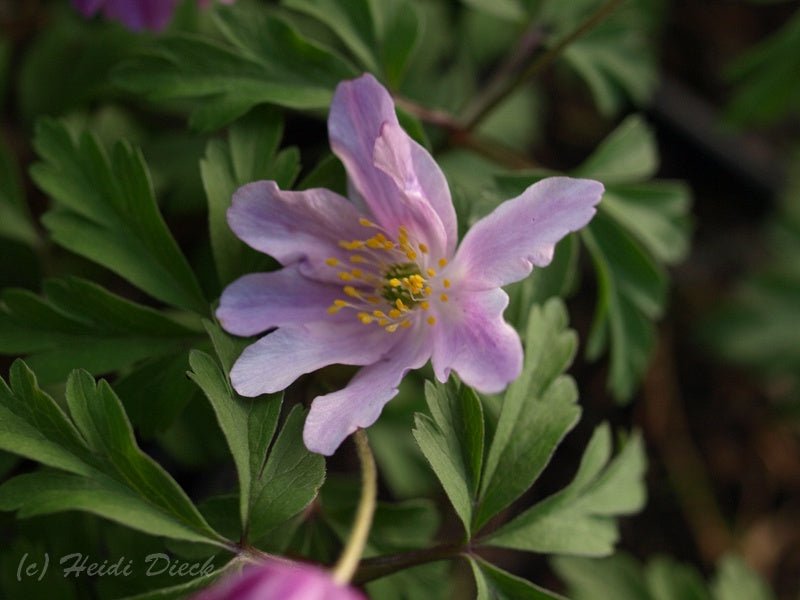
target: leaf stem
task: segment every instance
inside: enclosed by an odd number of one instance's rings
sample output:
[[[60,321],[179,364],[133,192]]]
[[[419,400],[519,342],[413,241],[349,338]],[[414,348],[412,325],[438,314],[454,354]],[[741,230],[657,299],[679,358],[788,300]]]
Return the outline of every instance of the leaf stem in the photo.
[[[496,77],[466,110],[463,120],[463,127],[471,131],[499,104],[513,91],[520,85],[551,65],[566,47],[590,31],[608,17],[627,0],[607,0],[585,19],[572,31],[536,58],[528,67],[523,70],[508,68],[504,68],[498,73],[503,77]],[[529,29],[515,50],[515,55],[520,48],[525,49],[526,38],[533,35],[534,29]],[[513,67],[518,63],[512,57],[507,64]]]
[[[349,583],[355,573],[361,559],[369,534],[376,505],[377,487],[377,472],[373,455],[370,448],[366,432],[362,429],[358,429],[353,435],[362,471],[362,491],[352,531],[341,556],[332,571],[332,577],[335,582],[342,585]]]
[[[354,583],[361,584],[378,579],[404,569],[431,562],[454,558],[465,551],[465,545],[458,543],[445,543],[437,546],[395,554],[369,558],[362,561],[354,578]]]

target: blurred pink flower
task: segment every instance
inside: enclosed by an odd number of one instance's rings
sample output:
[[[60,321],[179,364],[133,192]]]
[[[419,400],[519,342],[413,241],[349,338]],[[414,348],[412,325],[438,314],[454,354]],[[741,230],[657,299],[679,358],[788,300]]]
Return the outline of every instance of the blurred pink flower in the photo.
[[[100,10],[107,19],[120,22],[129,29],[136,31],[146,30],[161,31],[167,26],[177,5],[180,0],[72,0],[73,6],[87,18],[92,16]],[[212,0],[198,0],[198,4],[202,7],[207,7]],[[236,0],[219,0],[224,3],[231,4]]]
[[[365,600],[364,596],[355,589],[335,583],[328,572],[314,566],[297,563],[270,561],[260,565],[247,567],[242,573],[225,578],[192,597],[192,600]]]
[[[326,189],[282,192],[272,180],[247,184],[235,192],[227,220],[237,236],[255,249],[275,257],[285,268],[274,272],[249,274],[229,285],[223,293],[217,315],[224,329],[236,335],[249,336],[279,328],[245,349],[230,373],[233,386],[243,397],[281,391],[301,375],[334,363],[363,366],[345,388],[314,399],[304,429],[304,442],[311,451],[331,455],[350,433],[373,424],[408,370],[422,367],[430,358],[436,378],[444,383],[452,370],[467,384],[484,393],[499,393],[522,372],[522,346],[517,332],[502,318],[509,298],[500,287],[525,278],[533,268],[549,264],[558,240],[589,223],[604,190],[601,182],[555,176],[538,182],[517,197],[503,203],[471,228],[458,247],[456,217],[446,179],[431,155],[399,126],[391,96],[370,74],[337,86],[328,121],[330,144],[346,168],[351,185],[352,202]]]

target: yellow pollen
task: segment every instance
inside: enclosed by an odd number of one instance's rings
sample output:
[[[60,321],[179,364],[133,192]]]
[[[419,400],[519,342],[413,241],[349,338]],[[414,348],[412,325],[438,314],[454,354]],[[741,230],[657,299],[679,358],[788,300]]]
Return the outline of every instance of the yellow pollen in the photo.
[[[438,262],[438,264],[440,268],[444,268],[448,263],[447,259],[445,258],[441,258]]]
[[[401,322],[400,325],[403,328],[407,328],[411,327],[412,323],[410,321],[406,320],[405,320]]]
[[[448,298],[447,294],[442,293],[440,296],[440,300],[443,302],[447,302],[449,298]]]
[[[358,255],[352,255],[349,257],[349,261],[353,263],[364,263],[368,261],[365,257]]]
[[[433,316],[429,316],[426,320],[428,324],[432,326],[435,325],[436,321],[436,318]]]
[[[402,314],[401,310],[395,309],[391,309],[388,314],[390,318],[395,319],[399,318]]]
[[[352,276],[356,278],[360,278],[363,276],[363,272],[359,269],[352,269],[351,272]]]
[[[407,311],[408,307],[403,303],[402,299],[398,298],[397,298],[395,302],[395,305],[398,310],[403,311]]]
[[[423,254],[427,254],[429,251],[429,250],[426,244],[422,243],[419,243],[418,245],[419,249]]]
[[[409,260],[415,260],[417,257],[417,253],[412,250],[410,250],[406,252],[406,255]]]
[[[375,225],[374,223],[367,219],[363,217],[360,217],[358,221],[360,225],[367,227],[374,227]]]
[[[378,249],[382,247],[383,247],[383,243],[373,238],[367,240],[366,244],[369,248],[374,249]]]
[[[390,333],[394,333],[398,328],[399,327],[399,323],[395,323],[385,327],[385,330]]]
[[[360,296],[357,290],[352,286],[344,286],[343,290],[346,295],[352,297],[356,298]]]
[[[388,323],[389,325],[389,320],[384,318],[378,320],[378,325],[382,327],[385,327]]]
[[[421,309],[424,311],[429,309],[430,305],[428,301],[422,301],[420,304]]]
[[[335,305],[333,306],[328,307],[327,312],[332,315],[338,313],[341,309],[341,307]]]
[[[426,271],[426,272],[429,277],[433,277],[436,275],[436,271],[432,268],[428,268]]]
[[[395,278],[393,278],[389,280],[389,284],[393,287],[399,287],[403,284],[402,283],[399,279]]]
[[[374,310],[372,314],[376,317],[379,318],[385,318],[386,316],[382,311],[378,310]]]
[[[372,323],[373,319],[373,317],[366,313],[362,312],[357,315],[362,324],[368,324]]]
[[[428,286],[424,288],[424,292],[423,292],[425,296],[430,296],[432,292],[432,288]]]
[[[402,237],[407,237],[408,235],[408,231],[406,227],[401,225],[398,229],[399,236]]]
[[[445,279],[444,278],[443,283],[444,288],[450,288],[451,284],[451,283],[449,279]]]
[[[334,300],[333,304],[337,307],[343,307],[347,306],[347,302],[345,300],[337,299],[338,300]]]
[[[338,259],[334,258],[335,257],[331,257],[327,259],[326,258],[325,263],[330,266],[333,267],[337,266],[339,262]]]
[[[346,272],[340,272],[338,275],[341,280],[346,281],[350,281],[354,278],[353,277],[350,273]]]
[[[367,302],[371,303],[372,304],[379,304],[381,301],[381,299],[375,296],[370,296],[366,298]]]
[[[388,240],[386,241],[385,241],[383,245],[384,249],[385,249],[389,250],[394,248],[394,243]]]
[[[364,242],[359,240],[354,240],[349,242],[344,240],[339,242],[339,246],[348,250],[353,250],[362,248],[364,246]]]

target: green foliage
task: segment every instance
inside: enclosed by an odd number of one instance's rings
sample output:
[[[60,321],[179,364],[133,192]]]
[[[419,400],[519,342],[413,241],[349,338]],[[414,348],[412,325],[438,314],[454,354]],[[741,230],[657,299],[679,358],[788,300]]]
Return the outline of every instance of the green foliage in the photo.
[[[568,585],[569,595],[573,600],[589,600],[601,597],[627,600],[773,600],[774,596],[755,573],[748,568],[741,559],[733,555],[724,556],[717,565],[717,572],[711,585],[706,585],[699,573],[693,568],[666,557],[655,557],[644,567],[629,555],[619,554],[609,558],[593,559],[569,557],[560,557],[552,560],[555,570]]]
[[[270,448],[276,430],[282,402],[282,393],[250,400],[240,397],[233,391],[225,374],[229,371],[237,352],[233,341],[215,325],[206,323],[220,363],[204,352],[193,351],[190,357],[191,377],[203,391],[213,408],[234,459],[239,480],[240,514],[243,534],[255,540],[288,520],[308,505],[316,496],[325,476],[325,462],[322,456],[309,452],[302,443],[302,427],[305,412],[299,407],[294,407],[287,417],[279,434]]]
[[[488,452],[484,452],[486,426],[480,400],[471,390],[455,384],[428,386],[426,392],[431,417],[417,414],[414,436],[463,524],[471,546],[497,546],[532,552],[600,556],[610,554],[618,537],[616,517],[641,510],[645,500],[643,479],[646,462],[641,440],[637,434],[625,444],[616,458],[611,459],[612,445],[610,429],[606,424],[596,429],[571,484],[486,535],[473,535],[534,484],[558,445],[578,420],[577,393],[573,380],[562,373],[573,359],[576,342],[574,333],[568,330],[564,305],[554,298],[542,307],[534,307],[528,320],[526,360],[522,374],[506,392]],[[551,597],[544,592],[480,562],[472,564],[481,598],[490,593],[511,598],[513,593],[530,594],[530,598]]]
[[[194,274],[159,213],[148,172],[141,153],[124,142],[116,143],[110,158],[95,137],[86,133],[76,140],[63,124],[45,119],[38,124],[34,145],[42,161],[32,167],[31,174],[35,182],[54,201],[54,206],[43,219],[55,242],[119,274],[150,295],[173,306],[203,314],[209,310]]]
[[[38,234],[31,220],[25,198],[18,166],[14,156],[6,144],[0,141],[0,236],[14,241],[32,246],[36,246],[39,242]]]
[[[86,371],[74,371],[67,382],[66,401],[69,411],[68,416],[52,399],[39,388],[33,373],[22,361],[16,361],[11,370],[9,386],[0,381],[0,445],[2,449],[41,463],[48,468],[15,477],[0,486],[0,509],[18,511],[18,516],[25,517],[69,510],[87,511],[150,534],[222,546],[224,539],[211,528],[176,482],[154,461],[137,447],[129,421],[118,398],[108,384],[102,380],[98,385]]]
[[[580,235],[594,263],[599,285],[599,295],[591,334],[587,344],[587,353],[590,359],[598,359],[608,346],[611,352],[609,389],[620,402],[628,401],[635,392],[648,364],[655,338],[653,322],[662,315],[666,300],[667,281],[666,266],[680,262],[688,252],[690,228],[688,189],[682,183],[652,180],[659,163],[655,141],[649,128],[638,116],[625,119],[571,175],[599,179],[606,187],[598,215]],[[569,290],[575,256],[566,248],[560,258],[557,252],[556,267],[546,285],[556,293],[560,290]],[[533,183],[552,173],[537,172],[532,174],[498,176],[498,185],[503,195],[516,195]],[[522,283],[522,295],[534,285]]]
[[[263,8],[241,3],[230,7],[219,7],[215,15],[215,24],[225,43],[209,36],[195,35],[177,35],[164,38],[139,57],[121,66],[116,72],[116,82],[129,90],[147,94],[152,100],[201,99],[192,109],[191,124],[198,129],[211,130],[226,124],[243,115],[256,105],[267,103],[294,109],[327,109],[335,86],[340,80],[350,78],[356,74],[352,67],[330,51],[303,38],[287,24]]]
[[[227,142],[217,139],[211,140],[208,144],[205,157],[199,165],[208,202],[209,228],[211,243],[220,284],[225,285],[243,274],[263,269],[264,255],[250,249],[234,235],[227,224],[226,213],[235,190],[243,184],[264,179],[275,180],[282,189],[290,189],[300,170],[299,153],[295,147],[277,152],[283,130],[282,118],[276,111],[264,108],[255,110],[235,123],[230,128]]]
[[[800,65],[800,11],[798,11],[781,29],[734,61],[728,69],[728,78],[737,84],[737,90],[727,109],[727,118],[738,125],[771,123],[788,114],[796,114],[800,106],[800,84],[796,75]]]
[[[534,585],[526,580],[513,575],[478,557],[469,557],[469,562],[475,578],[477,593],[477,600],[564,600],[563,597],[554,593]]]
[[[198,328],[180,322],[161,312],[135,303],[113,294],[91,282],[76,278],[44,282],[44,298],[23,289],[5,289],[0,297],[0,353],[12,355],[25,355],[43,383],[63,382],[76,363],[95,374],[117,371],[146,359],[173,355],[200,337]]]

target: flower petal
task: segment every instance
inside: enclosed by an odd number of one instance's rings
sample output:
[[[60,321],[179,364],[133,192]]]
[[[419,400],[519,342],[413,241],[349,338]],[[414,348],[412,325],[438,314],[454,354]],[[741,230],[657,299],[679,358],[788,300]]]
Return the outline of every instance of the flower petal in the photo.
[[[252,397],[267,393],[272,393],[285,389],[301,375],[332,364],[368,365],[380,360],[395,342],[392,336],[380,328],[366,326],[355,320],[343,322],[332,317],[332,321],[282,327],[246,348],[231,369],[231,380],[234,388],[241,396]]]
[[[73,7],[81,13],[85,17],[90,17],[98,11],[105,2],[105,0],[72,0]]]
[[[266,273],[254,273],[243,276],[224,289],[216,315],[225,330],[233,334],[243,336],[255,335],[273,327],[312,322],[330,318],[326,311],[330,307],[334,300],[343,296],[341,287],[322,283],[304,277],[294,265],[277,271]]]
[[[452,278],[459,278],[461,286],[471,289],[485,289],[505,285],[522,279],[530,273],[534,265],[545,266],[552,260],[555,244],[568,233],[584,227],[596,212],[594,207],[600,200],[604,189],[602,184],[594,180],[553,177],[537,182],[516,198],[505,202],[473,226],[464,237],[451,267]]]
[[[352,203],[337,194],[324,189],[312,189],[300,192],[280,190],[274,181],[260,181],[243,186],[236,191],[227,214],[229,225],[239,238],[255,249],[270,255],[284,265],[302,262],[301,271],[307,275],[336,282],[336,272],[325,265],[324,261],[332,256],[346,262],[348,254],[338,246],[339,241],[364,238],[365,230],[358,222],[360,214]]]
[[[354,186],[378,222],[393,235],[401,225],[429,245],[451,253],[456,243],[456,218],[446,181],[438,166],[426,150],[410,138],[399,125],[391,96],[372,75],[367,74],[359,78],[339,84],[332,102],[328,123],[330,143],[334,152],[342,161]]]
[[[104,10],[106,17],[120,22],[130,29],[135,31],[148,30],[159,31],[164,29],[169,22],[176,6],[176,0],[106,0]]]
[[[522,372],[523,353],[520,339],[515,329],[503,320],[502,315],[508,303],[508,296],[502,289],[495,288],[490,290],[476,291],[465,291],[450,297],[446,311],[439,308],[437,315],[438,319],[434,327],[434,343],[432,363],[437,380],[446,382],[451,370],[455,370],[465,383],[484,393],[499,393]]]
[[[419,368],[426,363],[430,355],[430,346],[427,332],[419,330],[426,325],[417,325],[397,335],[397,344],[379,361],[361,369],[344,389],[316,398],[313,402],[305,424],[303,436],[307,449],[325,455],[332,455],[345,438],[359,428],[369,427],[377,420],[385,404],[397,394],[399,384],[408,370]]]

